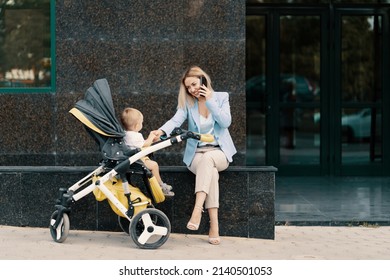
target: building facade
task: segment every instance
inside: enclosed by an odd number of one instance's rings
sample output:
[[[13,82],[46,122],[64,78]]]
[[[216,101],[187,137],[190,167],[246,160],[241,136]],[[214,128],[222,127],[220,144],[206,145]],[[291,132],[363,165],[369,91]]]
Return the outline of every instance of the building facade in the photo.
[[[276,166],[280,175],[365,175],[388,176],[390,168],[390,130],[386,129],[390,123],[389,42],[389,1],[371,0],[284,0],[268,1],[240,0],[152,1],[134,0],[130,1],[16,0],[2,2],[1,23],[5,32],[0,34],[3,47],[0,53],[0,61],[3,80],[0,89],[1,107],[0,166],[94,166],[101,159],[97,146],[78,122],[68,112],[97,78],[107,78],[110,85],[117,114],[126,106],[136,107],[144,113],[144,133],[157,128],[175,113],[180,77],[189,65],[199,65],[209,73],[215,89],[229,92],[233,119],[231,132],[238,150],[233,165],[244,166]],[[161,165],[181,165],[183,146],[176,146],[155,154]],[[23,80],[14,78],[11,69],[24,69]]]

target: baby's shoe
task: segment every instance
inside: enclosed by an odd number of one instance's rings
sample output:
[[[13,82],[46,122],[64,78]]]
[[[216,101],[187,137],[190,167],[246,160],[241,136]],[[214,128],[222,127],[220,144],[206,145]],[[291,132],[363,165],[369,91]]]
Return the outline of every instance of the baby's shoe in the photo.
[[[172,191],[172,189],[173,189],[171,185],[169,185],[164,182],[161,184],[159,185],[163,188],[166,188],[167,190]]]
[[[171,197],[175,195],[174,192],[171,191],[172,187],[171,186],[166,184],[167,183],[163,183],[162,185],[161,183],[161,186],[163,193],[166,197]],[[170,186],[170,190],[169,188]]]

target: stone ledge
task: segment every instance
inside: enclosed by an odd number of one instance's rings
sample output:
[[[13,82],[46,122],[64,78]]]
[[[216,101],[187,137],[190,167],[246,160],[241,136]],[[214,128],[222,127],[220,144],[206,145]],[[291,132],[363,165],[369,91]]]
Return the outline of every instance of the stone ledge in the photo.
[[[11,173],[15,172],[18,173],[23,172],[34,173],[42,173],[59,172],[63,173],[86,172],[90,172],[96,169],[99,166],[0,166],[0,173]],[[226,171],[231,171],[260,172],[276,172],[277,168],[270,166],[229,166]],[[160,171],[165,172],[188,172],[187,166],[160,166]]]
[[[55,209],[54,205],[58,195],[59,188],[68,188],[98,167],[91,166],[1,166],[0,171],[0,224],[17,226],[48,227],[51,214]],[[220,173],[220,208],[219,212],[220,226],[220,234],[226,236],[249,237],[255,238],[274,239],[275,213],[274,201],[275,197],[275,173],[277,169],[271,166],[248,167],[244,166],[231,166],[226,170]],[[203,216],[199,231],[190,233],[186,228],[194,203],[194,186],[195,176],[184,166],[160,166],[160,172],[163,180],[172,185],[176,196],[154,206],[166,214],[170,220],[173,233],[208,234],[208,215],[206,210]],[[117,221],[117,217],[106,201],[99,202],[90,194],[72,205],[71,220],[71,229],[121,231]],[[138,182],[136,175],[135,186]]]

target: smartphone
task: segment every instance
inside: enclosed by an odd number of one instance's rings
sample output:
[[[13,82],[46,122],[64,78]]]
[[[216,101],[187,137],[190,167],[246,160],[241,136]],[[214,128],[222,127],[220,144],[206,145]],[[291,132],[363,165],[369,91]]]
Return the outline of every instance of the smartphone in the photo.
[[[203,76],[201,76],[200,79],[200,85],[205,85],[207,88],[207,79]]]

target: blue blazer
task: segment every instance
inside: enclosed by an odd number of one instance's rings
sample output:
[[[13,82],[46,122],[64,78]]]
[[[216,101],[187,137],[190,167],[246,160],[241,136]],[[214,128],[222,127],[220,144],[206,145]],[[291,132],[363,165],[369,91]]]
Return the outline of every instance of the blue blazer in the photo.
[[[231,123],[231,117],[229,99],[229,94],[226,92],[213,92],[213,97],[206,101],[206,105],[210,113],[212,114],[215,121],[214,126],[215,135],[213,136],[220,146],[221,150],[225,153],[226,157],[229,162],[233,161],[232,157],[237,152],[228,129]],[[188,130],[199,133],[200,131],[200,116],[198,108],[198,102],[196,99],[194,106],[190,107],[187,104],[185,109],[178,109],[174,116],[161,127],[159,129],[163,131],[168,135],[171,133],[174,128],[179,127],[187,120],[188,122]],[[195,154],[199,140],[192,139],[188,139],[186,145],[183,161],[187,166],[190,166]]]

